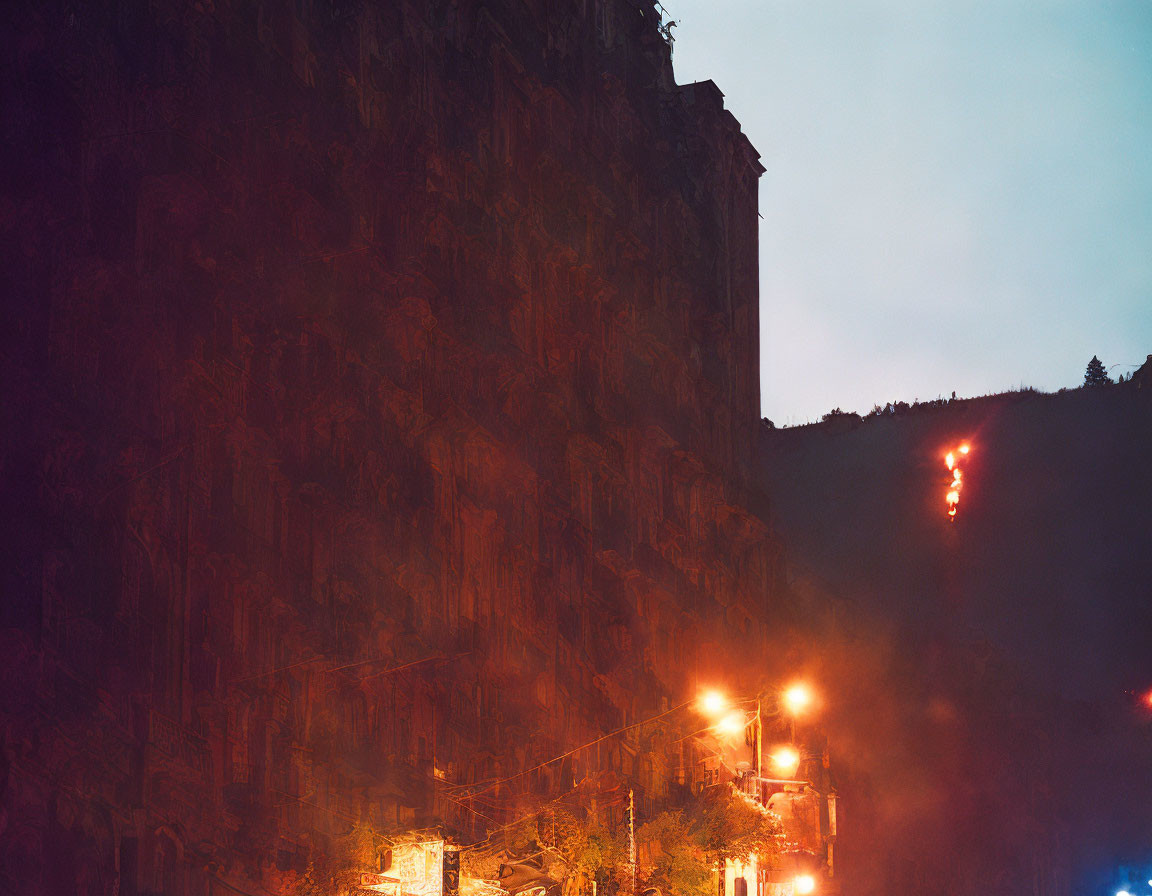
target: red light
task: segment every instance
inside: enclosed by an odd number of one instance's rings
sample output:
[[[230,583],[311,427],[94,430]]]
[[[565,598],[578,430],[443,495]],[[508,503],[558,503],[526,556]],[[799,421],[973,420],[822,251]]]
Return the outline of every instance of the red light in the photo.
[[[1141,701],[1147,708],[1152,709],[1152,690],[1149,690],[1142,695]]]

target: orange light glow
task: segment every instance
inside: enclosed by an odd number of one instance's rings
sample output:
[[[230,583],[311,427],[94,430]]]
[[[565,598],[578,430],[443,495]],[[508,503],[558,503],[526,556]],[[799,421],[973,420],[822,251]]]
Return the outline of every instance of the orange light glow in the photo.
[[[716,724],[715,728],[718,733],[732,735],[738,734],[743,731],[746,721],[743,714],[738,712],[734,712],[727,715]]]
[[[793,889],[796,894],[811,894],[815,889],[816,884],[815,879],[812,875],[805,874],[795,877],[793,881]]]
[[[800,755],[794,748],[785,746],[779,748],[772,753],[770,759],[773,767],[779,774],[791,775],[795,773],[798,768],[800,760]]]
[[[783,698],[786,709],[793,714],[799,714],[808,708],[812,701],[812,694],[808,687],[803,684],[798,683],[791,686],[784,691]]]
[[[1148,690],[1142,697],[1142,701],[1147,708],[1152,709],[1152,690]]]
[[[728,700],[724,695],[717,691],[709,691],[701,695],[699,702],[699,707],[704,714],[713,717],[717,717],[727,709],[728,705]]]
[[[962,457],[966,457],[970,452],[970,447],[967,443],[963,443],[955,451],[948,451],[944,456],[946,466],[953,476],[946,491],[945,500],[949,521],[954,521],[956,515],[963,483],[962,471],[957,458],[957,453]]]

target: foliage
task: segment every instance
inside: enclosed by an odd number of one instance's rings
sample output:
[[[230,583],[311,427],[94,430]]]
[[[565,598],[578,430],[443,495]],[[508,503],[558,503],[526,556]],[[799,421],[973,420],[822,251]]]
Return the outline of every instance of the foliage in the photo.
[[[566,892],[587,892],[586,882],[596,881],[598,892],[609,893],[618,889],[626,873],[628,853],[624,830],[611,831],[592,812],[576,814],[565,809],[557,809],[553,816],[554,834],[553,854],[563,866],[563,874],[553,874],[557,877],[566,876]]]
[[[710,788],[695,807],[693,828],[696,840],[709,857],[718,860],[729,858],[742,858],[754,852],[764,859],[775,853],[780,831],[777,818],[750,798],[731,787]]]
[[[713,891],[713,869],[724,858],[744,858],[755,851],[764,865],[771,865],[779,849],[779,823],[773,814],[731,786],[711,787],[685,807],[664,811],[636,827],[638,878],[643,886],[659,887],[666,896],[709,896]],[[593,881],[600,896],[632,892],[626,821],[609,824],[595,810],[554,806],[502,832],[502,845],[484,856],[465,854],[466,873],[490,879],[496,877],[499,861],[540,858],[546,874],[564,883],[565,896],[590,892]]]
[[[539,863],[546,874],[563,882],[565,894],[586,893],[591,891],[591,882],[596,881],[598,892],[605,895],[617,892],[630,872],[627,866],[626,830],[610,830],[595,813],[582,809],[571,810],[558,806],[540,812],[504,829],[489,849],[482,852],[468,851],[462,855],[463,869],[466,874],[486,879],[495,879],[503,862]]]
[[[637,841],[645,847],[641,854],[649,857],[649,863],[642,869],[645,885],[658,888],[664,893],[676,896],[708,896],[712,891],[711,865],[694,839],[690,820],[684,810],[671,810],[660,814],[637,830]]]
[[[1087,365],[1084,382],[1084,386],[1091,387],[1110,385],[1112,381],[1101,361],[1094,355]]]
[[[651,860],[643,870],[647,886],[655,886],[671,896],[708,896],[712,891],[712,869],[721,861],[728,858],[744,858],[755,852],[763,864],[771,864],[779,852],[779,821],[758,803],[731,787],[712,787],[686,808],[662,812],[637,831],[637,839]]]

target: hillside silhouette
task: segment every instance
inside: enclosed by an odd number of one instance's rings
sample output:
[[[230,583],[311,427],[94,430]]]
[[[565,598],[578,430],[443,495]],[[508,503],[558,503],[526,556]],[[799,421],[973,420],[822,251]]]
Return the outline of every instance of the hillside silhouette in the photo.
[[[789,554],[794,600],[812,622],[825,674],[845,697],[833,712],[834,739],[842,744],[845,814],[844,859],[862,893],[896,887],[943,892],[1081,892],[1115,884],[1119,867],[1144,846],[1132,832],[1152,830],[1146,796],[1150,781],[1148,712],[1140,697],[1152,684],[1152,388],[1139,381],[1047,395],[1030,391],[935,404],[867,418],[835,414],[819,425],[763,432],[763,473]],[[956,520],[947,517],[945,495],[951,479],[943,455],[962,443],[970,444]]]

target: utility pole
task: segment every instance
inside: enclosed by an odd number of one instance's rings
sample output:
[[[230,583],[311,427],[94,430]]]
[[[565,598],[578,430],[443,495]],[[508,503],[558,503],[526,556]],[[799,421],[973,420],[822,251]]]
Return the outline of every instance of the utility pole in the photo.
[[[634,792],[630,787],[628,797],[629,829],[629,862],[631,867],[632,885],[632,896],[637,896],[637,855],[635,837],[635,825]]]
[[[762,729],[761,700],[757,697],[755,740],[755,769],[757,781],[757,798],[759,802],[760,790],[760,784],[759,780],[762,774]]]

